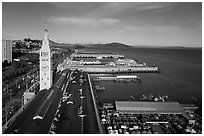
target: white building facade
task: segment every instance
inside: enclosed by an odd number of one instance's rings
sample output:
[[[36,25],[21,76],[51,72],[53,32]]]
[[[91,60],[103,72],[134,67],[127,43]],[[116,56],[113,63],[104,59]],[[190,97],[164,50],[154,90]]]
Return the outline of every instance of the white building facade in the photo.
[[[2,61],[3,63],[6,59],[8,63],[12,62],[12,40],[4,40],[3,38],[2,43]]]
[[[40,90],[47,89],[49,89],[51,87],[52,83],[52,70],[51,55],[51,51],[49,46],[48,31],[46,27],[44,34],[44,37],[40,51]]]

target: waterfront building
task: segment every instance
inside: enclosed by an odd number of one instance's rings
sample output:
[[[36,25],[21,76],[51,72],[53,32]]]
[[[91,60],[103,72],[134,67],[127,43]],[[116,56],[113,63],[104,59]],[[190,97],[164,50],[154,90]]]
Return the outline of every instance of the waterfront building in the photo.
[[[3,38],[2,43],[2,61],[3,63],[6,59],[8,63],[11,62],[12,62],[12,40],[4,40]]]
[[[83,52],[85,53],[74,53],[69,57],[74,58],[74,57],[83,58],[95,58],[99,59],[106,58],[124,58],[124,55],[121,55],[109,53],[87,53]]]
[[[84,52],[80,52],[82,53],[76,52],[78,53],[73,53],[70,57],[65,60],[60,64],[58,65],[57,70],[57,71],[61,71],[65,69],[75,70],[76,69],[90,73],[117,73],[140,72],[159,72],[159,68],[155,66],[149,66],[142,64],[137,63],[135,60],[131,59],[124,59],[124,57],[125,56],[116,54],[108,53],[102,53]]]
[[[184,113],[184,111],[180,104],[177,102],[156,102],[138,101],[116,101],[115,103],[116,109],[119,113],[128,114],[180,114]]]
[[[138,63],[134,60],[132,59],[118,59],[117,61],[116,59],[116,64],[119,65],[133,65]]]
[[[120,66],[104,65],[67,65],[71,63],[66,63],[58,65],[57,69],[58,71],[61,70],[68,68],[68,69],[73,70],[77,69],[83,71],[91,73],[112,73],[129,72],[158,72],[158,67],[146,67],[148,66],[142,67],[136,67]]]
[[[51,56],[51,52],[49,44],[48,33],[47,27],[46,26],[44,33],[44,38],[42,44],[42,46],[40,50],[40,90],[47,89],[49,89],[51,87],[52,83],[52,71]]]

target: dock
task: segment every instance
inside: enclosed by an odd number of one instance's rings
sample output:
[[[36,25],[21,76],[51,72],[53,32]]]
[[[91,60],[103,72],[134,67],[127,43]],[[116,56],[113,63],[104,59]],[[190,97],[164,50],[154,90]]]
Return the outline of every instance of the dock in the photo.
[[[140,78],[138,76],[134,75],[118,75],[114,76],[95,76],[97,77],[93,80],[96,81],[115,81],[113,82],[118,81],[116,82],[122,81],[126,81],[124,82],[129,81],[140,81],[141,82]]]

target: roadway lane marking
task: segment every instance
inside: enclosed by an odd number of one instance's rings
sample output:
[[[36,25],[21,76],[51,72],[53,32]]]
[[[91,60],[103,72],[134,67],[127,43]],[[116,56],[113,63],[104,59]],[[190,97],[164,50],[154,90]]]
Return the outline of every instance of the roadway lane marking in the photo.
[[[63,96],[65,94],[67,87],[69,83],[68,81],[64,89]]]
[[[67,75],[67,80],[69,77],[69,72]]]
[[[51,96],[53,94],[54,90],[52,90],[49,95],[48,95],[46,99],[48,100]]]
[[[48,107],[47,107],[45,112],[43,116],[43,118],[46,114],[52,102],[53,101],[50,101]]]
[[[65,85],[63,83],[62,90],[64,90]]]

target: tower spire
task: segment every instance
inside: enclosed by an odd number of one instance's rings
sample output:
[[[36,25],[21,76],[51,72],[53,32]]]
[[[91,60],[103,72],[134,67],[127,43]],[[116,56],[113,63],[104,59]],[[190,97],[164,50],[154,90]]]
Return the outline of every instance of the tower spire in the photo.
[[[47,22],[45,18],[45,27],[44,36],[44,40],[48,40],[48,35]]]
[[[47,29],[47,22],[45,18],[45,31],[49,31]]]

